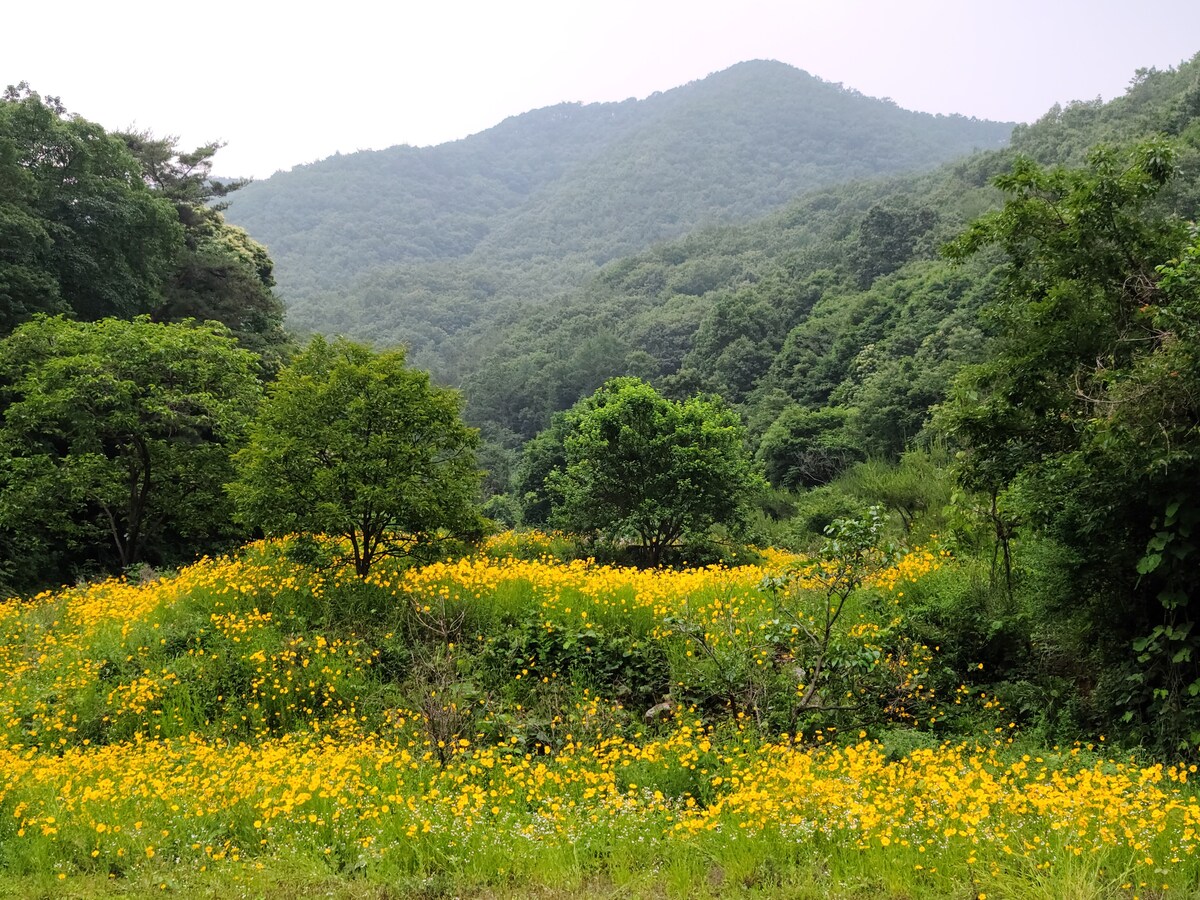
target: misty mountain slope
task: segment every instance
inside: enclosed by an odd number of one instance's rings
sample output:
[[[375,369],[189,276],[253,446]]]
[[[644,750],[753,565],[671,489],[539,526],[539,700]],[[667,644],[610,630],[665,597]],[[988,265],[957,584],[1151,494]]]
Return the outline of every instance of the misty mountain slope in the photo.
[[[856,178],[929,167],[977,148],[1000,146],[1012,125],[910,112],[821,80],[779,62],[746,62],[696,82],[637,101],[551,107],[519,115],[463,140],[428,148],[401,147],[337,156],[250,185],[235,196],[227,216],[269,246],[293,327],[347,332],[378,341],[432,347],[512,298],[547,300],[583,281],[600,264],[708,224],[739,221],[765,213],[807,190]],[[428,296],[458,311],[441,323],[423,318]]]
[[[922,168],[977,148],[998,146],[1006,140],[1011,127],[956,117],[938,117],[905,111],[889,103],[850,92],[779,62],[743,63],[701,81],[642,101],[643,121],[620,139],[600,147],[595,155],[540,190],[515,215],[499,224],[480,244],[478,252],[499,258],[584,255],[599,264],[702,225],[748,219],[783,205],[805,190],[853,179]]]
[[[542,185],[557,178],[578,159],[596,152],[597,142],[619,138],[632,111],[632,103],[587,106],[564,104],[513,117],[486,131],[463,140],[432,147],[397,146],[382,150],[339,155],[252,183],[238,193],[228,213],[239,224],[271,243],[276,260],[284,261],[280,273],[293,292],[344,282],[345,278],[383,264],[460,257],[470,253],[501,216],[519,206]]]
[[[854,408],[862,446],[873,453],[896,454],[919,430],[959,366],[979,359],[987,340],[987,320],[979,317],[997,289],[1000,258],[994,250],[962,266],[941,260],[939,248],[1003,199],[990,182],[1023,153],[1048,164],[1082,164],[1089,148],[1103,142],[1121,150],[1148,136],[1165,135],[1176,145],[1179,174],[1156,202],[1185,219],[1200,219],[1200,56],[1174,69],[1140,74],[1123,96],[1106,103],[1089,101],[1051,109],[1039,122],[1016,128],[1012,147],[965,156],[931,171],[849,182],[812,191],[757,221],[705,228],[610,263],[584,285],[549,304],[514,304],[462,331],[448,347],[453,370],[468,400],[470,418],[496,440],[516,445],[546,426],[552,413],[570,405],[616,374],[644,376],[678,397],[701,391],[718,393],[741,409],[756,439],[793,406],[811,410],[831,405]]]

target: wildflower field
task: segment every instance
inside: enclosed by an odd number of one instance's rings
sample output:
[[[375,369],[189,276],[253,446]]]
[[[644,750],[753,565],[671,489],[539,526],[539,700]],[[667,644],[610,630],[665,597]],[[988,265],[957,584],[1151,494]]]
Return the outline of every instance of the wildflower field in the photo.
[[[263,542],[158,579],[99,583],[0,604],[0,890],[15,896],[158,892],[267,895],[322,886],[355,895],[403,896],[736,895],[839,897],[1182,897],[1200,894],[1200,803],[1194,790],[1195,768],[1103,754],[1101,744],[1035,749],[1017,735],[1000,703],[939,663],[940,648],[918,642],[904,629],[906,605],[958,563],[934,549],[869,560],[850,581],[840,563],[769,552],[744,565],[643,571],[561,559],[550,536],[503,534],[475,553],[422,566],[380,565],[365,582],[327,562],[327,546]],[[965,716],[977,731],[966,741],[953,728]]]

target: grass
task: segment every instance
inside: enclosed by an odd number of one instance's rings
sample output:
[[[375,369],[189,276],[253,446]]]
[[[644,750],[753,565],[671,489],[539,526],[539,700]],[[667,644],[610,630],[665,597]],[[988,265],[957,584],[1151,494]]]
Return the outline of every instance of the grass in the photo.
[[[905,596],[950,560],[930,551],[873,572],[848,606],[816,676],[807,625],[822,616],[822,570],[809,568],[767,590],[761,584],[803,561],[775,553],[759,566],[642,572],[534,555],[481,555],[415,569],[379,568],[365,585],[335,570],[300,565],[280,545],[264,543],[149,584],[108,582],[0,607],[0,896],[526,897],[1017,898],[1192,897],[1200,883],[1200,810],[1191,769],[1102,752],[1098,744],[1046,749],[1020,739],[994,697],[982,697],[905,631]],[[650,723],[642,712],[669,696],[670,713]],[[952,736],[962,720],[972,723],[977,739]]]

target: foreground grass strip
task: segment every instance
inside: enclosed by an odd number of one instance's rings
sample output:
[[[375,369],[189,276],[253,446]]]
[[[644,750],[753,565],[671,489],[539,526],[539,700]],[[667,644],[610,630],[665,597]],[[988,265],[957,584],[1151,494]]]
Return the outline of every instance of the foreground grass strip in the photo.
[[[831,744],[832,725],[801,739],[738,707],[739,695],[706,716],[680,702],[654,723],[573,680],[576,668],[535,669],[532,660],[487,648],[524,627],[527,641],[572,650],[574,667],[615,648],[667,666],[681,693],[736,670],[795,697],[808,617],[820,616],[822,572],[807,568],[790,617],[783,620],[762,579],[798,561],[776,553],[756,565],[645,572],[540,556],[484,555],[417,568],[380,568],[366,585],[336,569],[303,566],[272,542],[141,585],[112,581],[0,604],[0,896],[85,896],[162,891],[218,896],[724,896],[752,890],[765,897],[1167,897],[1197,894],[1200,815],[1192,768],[1097,757],[1091,747],[1023,753],[1007,740],[935,743],[925,732],[902,753],[886,740]],[[838,658],[865,686],[852,697],[907,724],[931,725],[939,714],[927,683],[934,651],[898,637],[906,590],[947,561],[937,551],[917,551],[880,573],[844,622]],[[442,735],[429,717],[452,707],[455,679],[487,659],[494,668],[488,703]],[[426,708],[408,708],[399,670],[416,647],[452,678],[419,683]],[[526,703],[554,712],[552,737],[537,737]]]
[[[406,745],[374,735],[340,734],[291,736],[254,745],[195,740],[143,742],[51,754],[0,750],[0,858],[9,874],[120,875],[288,858],[321,864],[329,873],[387,878],[449,876],[466,887],[534,882],[564,888],[596,875],[620,884],[651,870],[680,885],[719,870],[722,883],[769,884],[819,859],[841,871],[892,872],[889,890],[944,890],[956,884],[988,885],[1080,876],[1077,860],[1087,860],[1086,878],[1134,893],[1137,888],[1188,890],[1196,885],[1200,807],[1183,768],[1091,759],[1079,749],[1052,757],[1006,759],[1008,748],[948,744],[892,760],[877,743],[814,749],[681,722],[661,738],[572,743],[554,756],[511,752],[502,747],[463,747],[445,766],[414,755]]]

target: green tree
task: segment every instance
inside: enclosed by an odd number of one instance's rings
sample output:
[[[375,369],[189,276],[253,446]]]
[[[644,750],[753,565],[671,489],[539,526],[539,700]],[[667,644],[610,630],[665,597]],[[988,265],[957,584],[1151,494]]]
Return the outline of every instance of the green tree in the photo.
[[[265,248],[223,218],[224,198],[246,182],[212,180],[212,159],[221,144],[208,144],[189,153],[178,152],[173,138],[156,139],[147,133],[112,133],[65,110],[58,98],[43,98],[22,85],[8,89],[0,100],[0,333],[5,333],[37,313],[64,313],[84,320],[150,314],[157,321],[214,320],[228,326],[243,344],[265,356],[272,369],[287,338],[282,328],[283,306],[274,293],[273,263]]]
[[[228,327],[245,347],[261,354],[273,369],[288,337],[282,327],[283,305],[273,291],[272,263],[264,247],[256,242],[243,230],[219,220],[199,227],[200,234],[192,235],[164,286],[164,298],[153,314],[159,321],[180,321],[190,318],[219,322]]]
[[[214,156],[225,144],[214,142],[204,145],[190,152],[180,152],[176,145],[176,139],[171,137],[157,138],[149,131],[115,133],[139,162],[145,183],[176,205],[182,224],[189,229],[203,220],[211,220],[229,205],[225,197],[249,183],[247,179],[216,181],[211,176]]]
[[[213,159],[223,144],[209,143],[189,152],[180,152],[174,138],[155,138],[149,131],[116,133],[139,163],[145,183],[174,206],[183,230],[183,241],[174,267],[163,288],[163,301],[155,311],[155,318],[166,322],[192,318],[218,321],[229,327],[244,345],[260,353],[271,353],[287,340],[282,328],[283,305],[272,289],[275,284],[272,261],[265,247],[252,239],[244,230],[226,222],[221,212],[228,207],[227,195],[247,185],[246,179],[221,181],[211,178]]]
[[[575,533],[599,534],[611,541],[636,541],[651,565],[661,564],[667,551],[685,536],[698,535],[716,523],[735,527],[743,523],[748,501],[763,481],[753,470],[745,446],[744,430],[737,415],[717,400],[697,397],[681,402],[667,400],[639,378],[611,379],[588,400],[564,441],[565,467],[546,476],[554,503],[552,521]]]
[[[122,568],[144,560],[157,561],[231,532],[231,513],[222,488],[230,476],[229,454],[238,444],[260,395],[252,354],[238,348],[227,330],[215,324],[156,324],[143,317],[132,321],[105,319],[91,324],[42,316],[25,324],[0,343],[0,405],[0,529],[11,547],[25,548],[41,558],[44,548],[55,548],[58,564],[78,562],[107,540]]]
[[[474,457],[479,435],[460,421],[461,403],[458,394],[431,385],[427,373],[406,368],[402,351],[376,353],[362,345],[340,340],[331,343],[318,336],[280,373],[252,427],[249,444],[235,458],[238,476],[228,487],[243,521],[272,533],[313,532],[341,536],[349,543],[356,572],[364,577],[379,557],[405,555],[430,545],[442,531],[465,537],[476,534],[482,523],[476,506],[480,477]]]
[[[793,405],[785,409],[763,435],[757,455],[764,466],[768,480],[775,486],[787,488],[812,487],[829,483],[851,465],[865,458],[862,448],[846,431],[851,418],[851,411],[840,407],[829,407],[813,410]]]
[[[859,233],[852,260],[861,287],[868,287],[877,278],[894,271],[912,259],[919,240],[937,225],[937,213],[928,207],[913,207],[907,204],[893,201],[887,204],[875,203],[867,212],[859,226]]]
[[[1023,522],[1070,550],[1076,594],[1055,610],[1056,615],[1082,612],[1086,646],[1071,649],[1092,655],[1100,693],[1134,719],[1148,713],[1160,725],[1162,740],[1200,741],[1200,722],[1187,699],[1200,693],[1200,645],[1191,633],[1200,602],[1195,525],[1200,523],[1200,443],[1197,437],[1200,337],[1194,324],[1197,307],[1193,234],[1184,221],[1157,208],[1154,200],[1175,172],[1172,145],[1153,139],[1126,157],[1104,148],[1093,150],[1084,169],[1046,169],[1024,159],[995,183],[1009,195],[1003,209],[976,222],[950,250],[961,257],[994,243],[1008,254],[1007,276],[995,314],[1000,333],[991,360],[964,370],[939,420],[961,446],[959,468],[964,483],[989,495],[998,538],[1007,553],[1012,522]]]
[[[551,486],[548,482],[554,472],[564,469],[567,463],[565,443],[568,436],[577,425],[580,416],[589,402],[585,399],[568,410],[555,414],[551,419],[550,426],[526,443],[522,449],[521,458],[514,475],[514,489],[522,510],[522,520],[525,525],[546,526],[552,518],[554,500],[550,492]]]
[[[36,313],[72,312],[77,318],[91,320],[112,316],[127,318],[153,311],[162,299],[162,287],[171,270],[181,241],[181,226],[170,202],[152,191],[143,181],[141,168],[122,140],[105,132],[100,126],[67,113],[57,98],[42,98],[23,85],[8,88],[0,98],[0,249],[0,331],[7,332]]]

